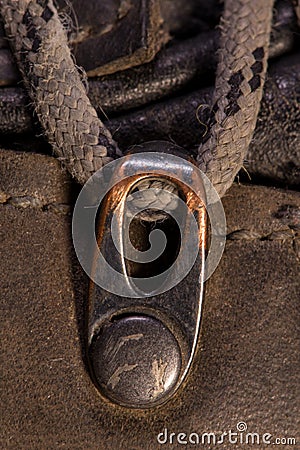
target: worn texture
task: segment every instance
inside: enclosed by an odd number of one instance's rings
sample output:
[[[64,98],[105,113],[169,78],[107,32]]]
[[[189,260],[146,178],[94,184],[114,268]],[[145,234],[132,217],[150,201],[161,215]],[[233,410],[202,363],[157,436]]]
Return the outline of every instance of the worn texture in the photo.
[[[271,67],[266,81],[265,92],[261,103],[261,107],[254,136],[247,155],[245,165],[254,174],[258,174],[262,177],[273,179],[281,180],[288,184],[290,179],[292,183],[300,185],[300,69],[300,54],[282,58],[280,70],[277,62],[277,66]]]
[[[87,96],[86,91],[72,57],[68,46],[67,35],[52,1],[2,1],[0,3],[0,12],[5,21],[6,31],[11,40],[12,45],[29,94],[33,102],[35,110],[49,142],[57,156],[79,182],[83,183],[108,160],[116,156],[118,149],[109,132],[98,117]]]
[[[289,185],[295,185],[300,184],[300,129],[298,125],[300,110],[300,54],[296,54],[289,56],[283,57],[270,66],[266,82],[256,129],[245,159],[244,165],[251,175],[262,177]],[[190,153],[196,155],[198,144],[206,134],[207,109],[199,110],[199,104],[212,105],[213,88],[208,88],[152,105],[113,119],[107,125],[111,130],[115,139],[125,148],[151,140],[170,140],[183,147]],[[15,88],[4,88],[0,94],[0,127],[2,145],[6,140],[6,145],[24,149],[24,133],[39,133],[39,129],[35,127],[29,110],[26,106],[28,100],[23,90]],[[100,89],[92,83],[90,87],[90,95],[93,100],[93,105],[100,111]],[[42,141],[39,151],[50,151]],[[13,139],[8,135],[15,133]],[[108,92],[105,100],[109,101]],[[119,102],[125,98],[121,95]],[[32,150],[32,143],[28,148]]]
[[[234,185],[223,199],[227,217],[229,238],[222,261],[207,284],[201,332],[197,355],[186,384],[171,401],[158,409],[142,412],[128,411],[108,404],[98,395],[87,372],[85,355],[82,345],[84,333],[84,313],[87,295],[87,280],[77,261],[72,248],[70,215],[58,213],[34,204],[18,207],[7,202],[0,205],[1,245],[0,277],[1,281],[1,352],[2,364],[1,449],[78,449],[99,450],[106,449],[155,450],[160,448],[155,437],[166,428],[170,432],[220,432],[236,429],[237,422],[246,421],[249,432],[270,433],[274,437],[295,437],[299,443],[299,384],[299,325],[300,321],[299,244],[298,238],[300,198],[297,192],[254,186]],[[1,178],[2,189],[10,195],[37,195],[47,202],[70,202],[74,185],[67,173],[63,173],[54,158],[2,152],[1,163],[6,169]],[[238,447],[227,443],[218,447],[228,450]],[[164,448],[183,448],[178,444],[160,446]],[[55,199],[49,191],[49,184],[54,186]],[[208,450],[212,447],[206,443],[200,447]]]
[[[114,72],[145,63],[152,59],[160,48],[170,37],[167,31],[170,27],[166,22],[169,18],[162,18],[160,12],[160,0],[90,0],[86,2],[79,0],[57,0],[56,4],[59,14],[67,29],[69,42],[78,65],[84,68],[88,75],[98,76],[102,74]],[[7,58],[7,42],[0,17],[0,54],[1,66],[6,65],[8,70],[10,62]],[[7,71],[0,67],[0,80],[3,75],[7,75]],[[11,81],[11,75],[18,75],[14,72],[5,80],[6,84]],[[184,23],[188,21],[187,16]]]
[[[254,131],[261,101],[267,66],[268,52],[272,15],[273,0],[255,0],[251,1],[243,0],[225,0],[224,11],[220,26],[221,32],[219,59],[216,76],[216,84],[213,97],[213,104],[205,140],[200,146],[197,160],[200,168],[207,174],[221,197],[230,186],[241,167]]]
[[[70,33],[70,41],[77,64],[84,67],[89,76],[97,76],[122,70],[142,64],[152,60],[156,53],[168,39],[168,34],[163,25],[163,20],[160,13],[160,0],[90,0],[86,2],[79,0],[72,0],[73,32]],[[64,0],[59,0],[58,5],[58,10],[62,16],[70,11],[69,4]]]
[[[10,151],[0,149],[0,203],[19,205],[21,207],[34,207],[44,210],[51,206],[66,207],[70,210],[71,205],[75,198],[78,191],[68,175],[66,171],[61,170],[59,162],[54,158],[39,154]]]
[[[198,86],[206,83],[207,74],[213,74],[216,68],[220,34],[218,29],[203,32],[197,31],[196,36],[192,35],[188,38],[172,40],[169,44],[162,49],[151,63],[143,64],[131,69],[121,70],[120,65],[117,73],[89,79],[89,97],[93,104],[98,104],[98,114],[101,107],[107,114],[116,113],[143,105],[168,96],[183,89],[189,89],[191,85]],[[269,58],[275,58],[290,51],[294,46],[297,36],[297,20],[292,4],[284,1],[275,3],[269,52]],[[0,85],[14,85],[21,78],[17,70],[10,51],[6,48],[0,49]],[[85,56],[90,66],[96,67],[96,61],[92,59],[92,51],[86,51]],[[109,50],[105,47],[100,49],[96,47],[101,59]],[[118,48],[120,39],[116,31],[114,44]],[[78,63],[86,70],[88,66],[77,59]]]
[[[120,153],[109,132],[97,117],[96,112],[88,100],[76,69],[72,61],[65,31],[60,21],[52,0],[39,2],[2,0],[0,4],[2,15],[8,35],[12,38],[16,56],[28,89],[35,104],[37,114],[49,141],[70,172],[79,182],[84,183],[88,177],[105,163],[107,154],[115,158]],[[207,141],[202,144],[197,160],[200,168],[208,175],[219,194],[223,196],[232,183],[241,166],[253,134],[259,109],[267,64],[273,5],[274,0],[266,0],[262,3],[258,0],[226,0],[221,25],[221,43],[211,117],[208,125]]]
[[[244,165],[251,174],[290,185],[300,184],[300,130],[299,126],[300,102],[300,54],[295,54],[281,59],[271,67],[266,82],[256,129],[246,155]],[[195,155],[199,142],[206,138],[208,130],[205,125],[208,120],[207,115],[208,109],[212,102],[213,88],[198,91],[163,102],[155,104],[111,120],[108,126],[112,131],[115,138],[124,146],[128,146],[150,140],[160,139],[171,140]],[[200,111],[198,107],[202,104],[208,106]]]

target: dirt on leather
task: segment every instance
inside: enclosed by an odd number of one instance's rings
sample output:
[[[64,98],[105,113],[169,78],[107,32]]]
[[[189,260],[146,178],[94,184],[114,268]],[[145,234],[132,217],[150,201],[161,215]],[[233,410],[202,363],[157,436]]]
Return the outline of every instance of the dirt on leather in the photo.
[[[72,245],[70,208],[58,208],[63,205],[72,207],[75,185],[54,158],[26,153],[4,151],[0,153],[2,171],[1,176],[0,234],[1,244],[0,276],[1,282],[1,340],[2,362],[1,447],[5,449],[136,449],[181,448],[179,444],[159,446],[156,436],[166,429],[168,433],[186,433],[223,432],[236,429],[237,422],[245,421],[249,432],[269,433],[274,437],[291,436],[299,440],[299,327],[300,305],[298,222],[294,220],[300,205],[299,195],[295,192],[268,187],[235,184],[223,199],[228,225],[228,240],[222,261],[207,284],[200,342],[192,370],[187,381],[175,397],[162,407],[148,411],[128,411],[105,402],[97,393],[88,374],[83,346],[84,326],[83,320],[87,297],[87,279],[77,260]],[[227,442],[222,448],[240,448]],[[28,197],[19,203],[13,199]]]

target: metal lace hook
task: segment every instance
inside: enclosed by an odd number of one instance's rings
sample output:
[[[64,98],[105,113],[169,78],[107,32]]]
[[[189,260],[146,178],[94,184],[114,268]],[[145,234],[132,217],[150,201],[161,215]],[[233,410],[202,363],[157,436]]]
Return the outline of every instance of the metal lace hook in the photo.
[[[204,285],[204,267],[207,231],[204,187],[196,169],[186,158],[176,145],[159,142],[154,150],[152,143],[137,146],[123,161],[113,176],[124,181],[115,184],[106,196],[102,204],[96,228],[99,251],[106,260],[125,281],[126,290],[119,295],[107,291],[92,280],[90,284],[88,307],[88,354],[93,381],[102,395],[114,403],[130,408],[148,408],[164,403],[175,393],[188,373],[196,348],[199,331]],[[95,256],[93,271],[101,270],[101,264]],[[165,244],[160,253],[157,244]],[[174,154],[178,157],[175,162],[170,156]],[[157,240],[152,236],[156,233]],[[161,239],[163,233],[166,239]]]

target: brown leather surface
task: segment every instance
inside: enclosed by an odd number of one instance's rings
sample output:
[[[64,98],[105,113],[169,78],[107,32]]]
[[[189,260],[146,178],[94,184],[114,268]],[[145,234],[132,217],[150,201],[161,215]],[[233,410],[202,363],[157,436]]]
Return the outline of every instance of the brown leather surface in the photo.
[[[1,449],[123,449],[198,448],[194,445],[158,445],[157,434],[167,428],[170,433],[195,433],[236,431],[237,422],[246,421],[249,432],[270,433],[274,437],[295,437],[300,445],[299,332],[300,315],[299,244],[298,238],[300,197],[298,193],[267,187],[234,185],[224,199],[229,237],[222,261],[207,284],[200,343],[193,367],[185,385],[172,400],[162,407],[148,411],[129,411],[106,403],[97,393],[87,372],[83,345],[83,316],[87,294],[87,278],[78,264],[72,247],[71,232],[71,217],[66,207],[77,188],[52,157],[4,151],[0,153],[1,179],[0,231],[1,249],[0,271],[1,295],[1,341],[2,363]],[[223,445],[199,445],[199,448],[241,449],[250,446],[227,443]],[[249,448],[265,448],[261,443]],[[300,448],[280,445],[275,448]]]

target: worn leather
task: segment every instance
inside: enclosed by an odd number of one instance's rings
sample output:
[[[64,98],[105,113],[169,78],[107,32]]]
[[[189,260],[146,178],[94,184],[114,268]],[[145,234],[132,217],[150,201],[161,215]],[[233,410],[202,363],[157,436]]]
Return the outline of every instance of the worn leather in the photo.
[[[300,116],[300,53],[282,58],[271,66],[264,88],[264,94],[258,118],[257,126],[246,157],[245,166],[250,173],[288,184],[295,185],[300,184],[300,129],[298,125]],[[112,132],[115,139],[125,147],[149,140],[162,139],[171,140],[185,148],[191,153],[196,153],[199,144],[207,132],[205,125],[208,121],[213,89],[207,88],[193,93],[163,102],[155,104],[111,120],[107,125]]]
[[[300,185],[300,160],[299,153],[300,139],[299,128],[300,94],[299,90],[300,54],[283,57],[270,66],[256,129],[244,164],[247,170],[253,175],[291,185]],[[156,103],[152,105],[110,120],[107,125],[122,149],[126,149],[131,145],[158,139],[172,140],[183,147],[191,154],[195,154],[206,129],[204,125],[207,121],[213,88],[206,88],[189,94],[178,96],[167,101]],[[2,133],[7,134],[15,133],[21,134],[22,144],[24,140],[22,133],[33,131],[32,119],[26,106],[27,101],[25,94],[20,90],[17,95],[15,88],[6,88],[0,111],[3,120],[0,126]],[[14,139],[1,137],[2,142],[7,142],[8,147],[12,145],[19,146],[17,135]],[[90,93],[93,102],[97,107],[97,100],[100,90],[96,89]],[[40,151],[47,148],[43,142]],[[199,105],[207,106],[198,109]]]
[[[111,405],[99,396],[89,376],[84,345],[86,304],[88,280],[77,260],[72,246],[70,213],[79,189],[55,159],[49,156],[9,150],[13,146],[21,150],[33,150],[32,134],[18,142],[16,134],[4,140],[8,149],[0,151],[0,230],[1,250],[0,269],[2,397],[0,416],[0,446],[4,449],[84,449],[91,450],[120,449],[137,450],[166,448],[178,449],[183,447],[178,443],[159,445],[156,436],[167,428],[169,434],[236,431],[237,422],[245,421],[249,432],[270,433],[273,438],[295,437],[297,444],[292,446],[279,445],[275,448],[298,448],[300,440],[300,415],[299,344],[300,338],[299,223],[300,207],[299,192],[277,188],[235,184],[223,199],[228,224],[228,240],[221,263],[207,284],[199,345],[190,376],[175,397],[162,407],[148,411],[130,411]],[[279,152],[273,172],[264,173],[272,178],[297,182],[299,161],[299,57],[277,71],[276,65],[266,85],[272,94],[265,96],[261,118],[250,152],[260,158],[263,171],[270,152]],[[130,116],[118,132],[125,147],[132,139],[166,138],[174,140],[194,151],[204,130],[194,114],[199,102],[208,103],[212,92],[208,89],[155,105]],[[20,131],[20,127],[33,132],[32,123],[22,98],[15,97],[4,113],[14,121],[13,133]],[[249,446],[226,443],[217,447],[229,450]],[[198,447],[208,450],[215,447],[206,443]],[[46,145],[42,140],[38,151],[45,151]],[[248,162],[256,170],[251,156]],[[198,448],[186,444],[183,448]],[[254,444],[252,448],[265,448]],[[14,110],[11,105],[19,102]]]
[[[184,386],[173,399],[163,406],[149,411],[131,411],[109,404],[99,396],[89,376],[84,346],[84,316],[86,305],[88,280],[78,263],[72,247],[70,205],[77,188],[55,159],[47,156],[5,150],[0,152],[1,206],[1,253],[0,268],[1,290],[1,354],[2,360],[1,449],[86,449],[90,450],[119,449],[137,450],[166,448],[179,449],[183,445],[158,445],[157,435],[167,427],[169,433],[198,433],[236,431],[237,422],[245,421],[249,432],[269,433],[274,437],[295,437],[300,443],[299,334],[300,313],[299,246],[299,196],[296,192],[251,185],[233,185],[223,200],[227,218],[228,240],[222,261],[207,284],[199,344],[192,370]],[[226,443],[217,447],[231,450],[245,446]],[[199,446],[207,450],[215,447],[207,444]],[[184,448],[198,448],[187,444]],[[265,448],[255,445],[251,448]]]
[[[161,47],[168,39],[167,30],[162,28],[163,20],[160,13],[160,0],[94,0],[86,2],[79,0],[72,0],[73,19],[78,27],[79,33],[73,33],[73,48],[77,63],[84,67],[89,76],[95,76],[118,71],[150,61]],[[58,3],[62,12],[68,9],[68,4],[63,0]]]
[[[288,184],[290,179],[295,184],[300,185],[300,130],[299,126],[300,120],[300,54],[288,57],[281,61],[281,65],[270,67],[269,75],[266,82],[266,87],[253,140],[248,152],[246,166],[253,173],[269,179],[281,180]]]

